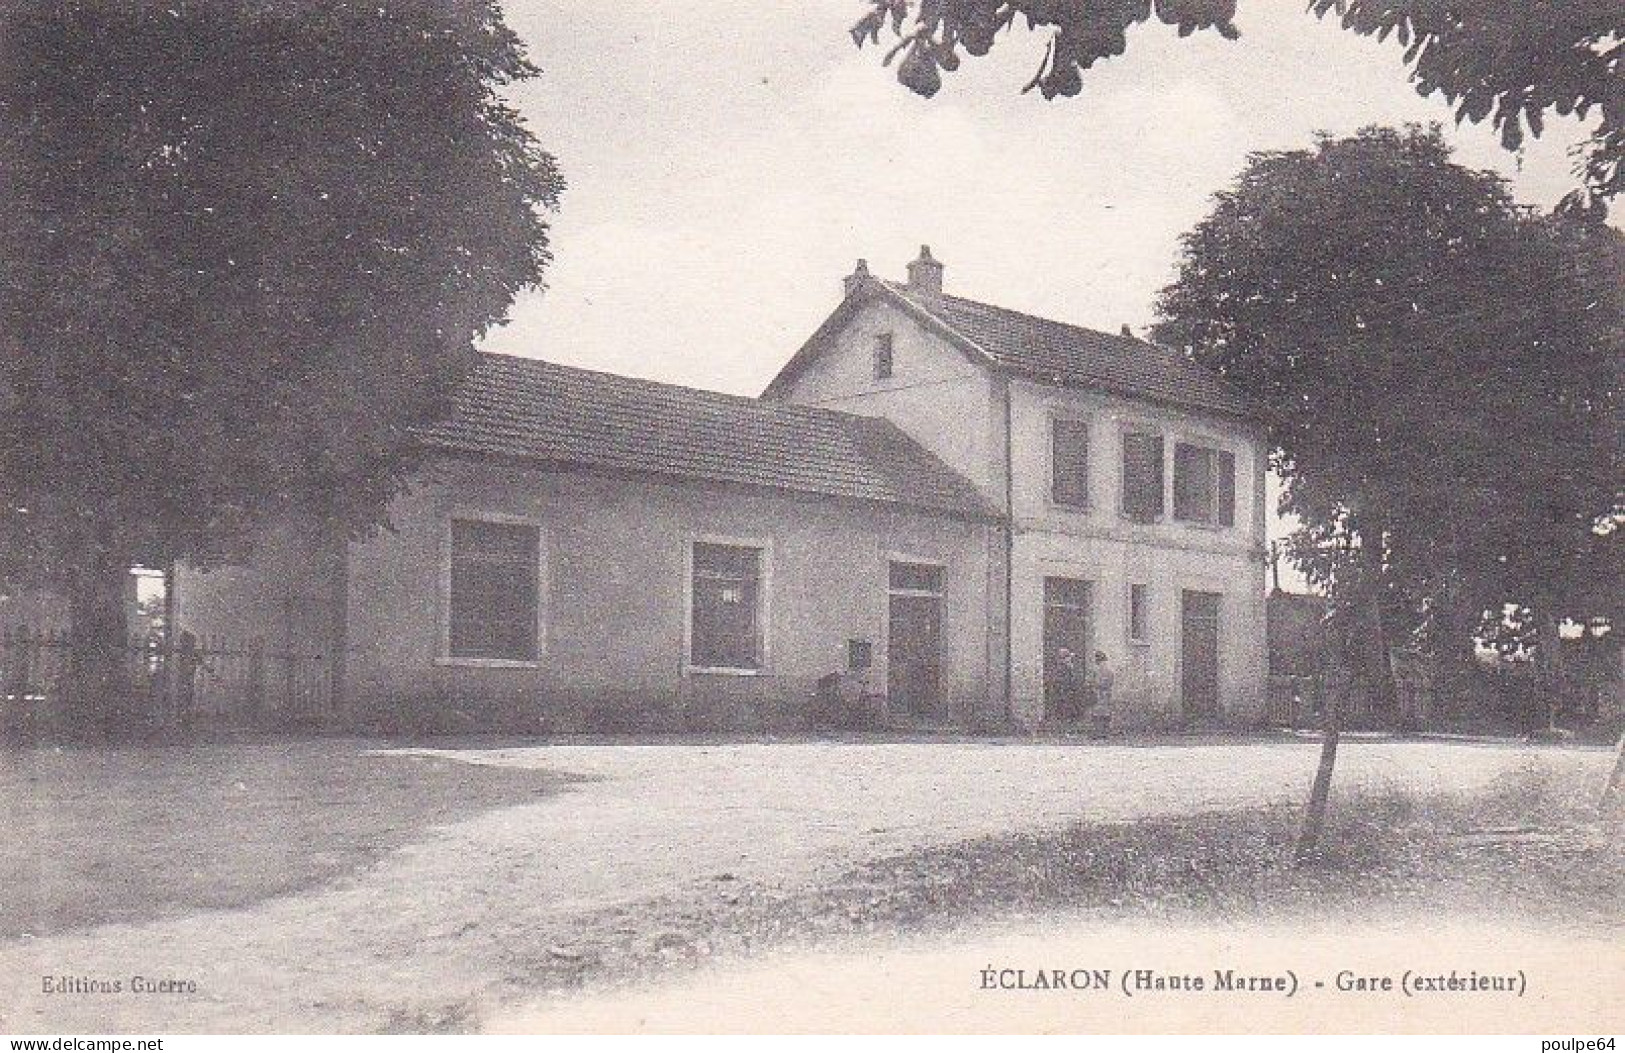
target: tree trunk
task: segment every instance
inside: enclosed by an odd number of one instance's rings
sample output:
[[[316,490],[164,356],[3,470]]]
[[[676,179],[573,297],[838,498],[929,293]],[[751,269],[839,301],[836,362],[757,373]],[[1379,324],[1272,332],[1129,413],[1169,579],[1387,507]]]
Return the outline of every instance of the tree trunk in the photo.
[[[1401,718],[1399,711],[1399,691],[1395,680],[1388,623],[1381,596],[1373,591],[1370,599],[1374,652],[1371,656],[1369,688],[1371,695],[1371,707],[1373,711],[1387,714],[1398,724]]]
[[[1562,705],[1561,642],[1556,617],[1544,608],[1538,619],[1537,658],[1538,682],[1544,703],[1546,726],[1544,730],[1554,733],[1558,731],[1558,720]]]
[[[1436,708],[1452,713],[1470,712],[1478,702],[1475,696],[1477,661],[1475,636],[1481,622],[1481,610],[1473,604],[1456,599],[1441,605],[1436,617],[1437,632],[1433,641],[1433,701]]]
[[[1625,798],[1625,733],[1622,733],[1616,752],[1616,762],[1604,787],[1598,803],[1598,810],[1606,818],[1618,809]]]
[[[125,595],[128,568],[102,560],[80,570],[68,585],[69,627],[67,681],[63,708],[68,736],[80,739],[99,739],[130,727],[132,722]]]
[[[1316,855],[1323,837],[1331,783],[1333,775],[1340,735],[1340,724],[1336,699],[1328,695],[1323,704],[1323,727],[1322,746],[1318,766],[1295,851],[1295,860],[1300,865],[1307,863]]]

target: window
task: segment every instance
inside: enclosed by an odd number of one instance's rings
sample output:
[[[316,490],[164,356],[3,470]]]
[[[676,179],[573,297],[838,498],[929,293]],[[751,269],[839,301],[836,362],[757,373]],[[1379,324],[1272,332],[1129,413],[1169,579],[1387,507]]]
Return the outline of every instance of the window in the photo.
[[[762,669],[761,592],[763,550],[753,547],[695,542],[692,551],[693,572],[691,602],[690,664],[697,668],[755,671]]]
[[[854,638],[847,641],[847,666],[849,671],[860,672],[872,668],[873,662],[873,646],[871,640]]]
[[[518,661],[536,661],[538,654],[540,531],[535,525],[455,519],[450,522],[450,549],[447,656],[452,658]]]
[[[1057,417],[1051,420],[1051,496],[1054,504],[1082,507],[1088,504],[1088,424],[1084,421]]]
[[[877,335],[875,342],[874,363],[874,379],[889,379],[893,376],[894,362],[894,341],[891,333]]]
[[[1235,520],[1235,456],[1229,452],[1179,442],[1175,448],[1174,497],[1174,515],[1177,520],[1233,527]]]
[[[1162,436],[1156,433],[1131,431],[1123,434],[1123,514],[1134,522],[1151,523],[1161,518],[1164,510],[1163,482],[1164,478]]]
[[[1150,597],[1149,586],[1145,584],[1135,583],[1130,585],[1128,620],[1128,638],[1131,643],[1145,644],[1150,642]]]
[[[941,565],[894,561],[889,564],[889,590],[894,593],[933,595],[942,594],[944,569]]]
[[[1044,602],[1046,607],[1084,612],[1088,612],[1090,584],[1087,580],[1059,577],[1045,577],[1044,582]]]

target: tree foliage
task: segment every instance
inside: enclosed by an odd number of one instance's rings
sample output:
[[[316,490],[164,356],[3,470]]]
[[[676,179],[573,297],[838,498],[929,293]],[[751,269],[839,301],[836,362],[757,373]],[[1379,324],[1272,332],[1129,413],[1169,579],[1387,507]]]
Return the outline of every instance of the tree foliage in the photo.
[[[1620,365],[1625,347],[1625,255],[1618,232],[1592,219],[1540,216],[1516,206],[1499,177],[1453,164],[1438,128],[1368,129],[1345,139],[1322,138],[1313,149],[1255,154],[1209,216],[1185,237],[1179,278],[1161,294],[1155,337],[1219,371],[1265,405],[1276,467],[1285,479],[1283,509],[1302,520],[1293,555],[1310,579],[1383,615],[1393,645],[1423,631],[1445,650],[1468,648],[1481,613],[1513,602],[1560,617],[1619,616]]]
[[[1599,119],[1580,170],[1587,187],[1597,199],[1610,198],[1625,187],[1625,8],[1615,0],[1308,0],[1307,9],[1319,18],[1337,18],[1344,28],[1359,35],[1398,41],[1419,94],[1443,93],[1454,107],[1458,120],[1490,121],[1509,150],[1518,148],[1526,134],[1541,135],[1547,111]],[[1028,89],[1037,88],[1046,99],[1079,95],[1085,71],[1099,60],[1125,54],[1129,29],[1152,20],[1175,29],[1181,37],[1208,30],[1230,39],[1238,38],[1237,0],[867,0],[871,8],[851,31],[857,44],[878,43],[884,32],[898,39],[886,60],[901,54],[897,75],[902,84],[927,97],[939,91],[943,73],[958,69],[962,55],[982,56],[992,49],[1000,33],[1017,25],[1050,34],[1048,46]]]
[[[554,164],[499,95],[502,86],[534,72],[492,0],[175,0],[164,5],[124,0],[47,3],[0,1],[0,169],[5,172],[0,244],[0,542],[13,570],[56,583],[116,567],[231,555],[264,517],[296,507],[316,509],[352,531],[371,525],[411,464],[406,429],[441,406],[473,354],[473,339],[504,317],[517,290],[538,282],[549,256],[543,210],[554,206],[562,185]]]
[[[127,567],[236,557],[267,518],[302,509],[353,535],[373,526],[411,468],[410,426],[438,412],[473,357],[473,339],[504,317],[518,289],[537,283],[549,258],[543,210],[554,206],[562,186],[554,164],[499,95],[502,85],[534,73],[493,0],[59,0],[0,0],[0,472],[0,574],[67,594],[73,639],[69,697],[91,731],[121,698],[122,584]]]

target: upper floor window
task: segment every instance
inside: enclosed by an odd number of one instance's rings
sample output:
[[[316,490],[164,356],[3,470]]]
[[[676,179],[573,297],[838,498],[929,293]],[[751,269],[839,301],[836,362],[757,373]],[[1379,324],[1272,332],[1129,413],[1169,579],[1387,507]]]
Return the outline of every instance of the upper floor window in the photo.
[[[447,653],[449,658],[519,661],[534,661],[538,658],[539,624],[540,530],[533,525],[454,518],[450,524],[450,550]]]
[[[1123,480],[1122,509],[1125,516],[1135,522],[1150,523],[1160,520],[1164,511],[1164,490],[1163,439],[1158,432],[1130,431],[1123,434]]]
[[[1085,421],[1057,417],[1051,420],[1051,497],[1054,504],[1081,507],[1088,505],[1088,427]]]
[[[696,542],[692,551],[690,665],[697,668],[751,671],[761,670],[763,663],[762,601],[763,549],[746,546]]]
[[[1232,452],[1178,442],[1175,447],[1174,490],[1174,518],[1181,521],[1232,527],[1235,522],[1235,456]]]
[[[892,378],[894,370],[894,342],[893,335],[889,333],[876,335],[874,353],[874,379],[882,380]]]

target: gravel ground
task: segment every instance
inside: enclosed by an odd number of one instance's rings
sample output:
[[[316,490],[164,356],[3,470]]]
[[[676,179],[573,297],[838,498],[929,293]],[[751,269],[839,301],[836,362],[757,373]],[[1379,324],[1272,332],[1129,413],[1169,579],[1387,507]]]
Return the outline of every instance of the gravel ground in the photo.
[[[485,1024],[495,1034],[923,1033],[1110,1034],[1503,1034],[1563,1036],[1617,1033],[1625,1004],[1625,963],[1618,936],[1596,937],[1517,926],[1447,922],[1357,923],[1344,919],[1288,927],[1267,923],[1244,930],[1223,926],[1063,916],[1001,923],[944,936],[879,940],[820,951],[797,950],[760,959],[727,962],[658,983],[566,997],[496,1015]],[[1118,990],[1053,991],[983,989],[983,969],[1024,969],[1028,981],[1043,968],[1107,969],[1115,986],[1126,969],[1150,968],[1160,974],[1204,977],[1206,992],[1122,996]],[[1527,998],[1503,995],[1408,997],[1400,993],[1354,993],[1335,990],[1337,975],[1387,976],[1397,988],[1408,970],[1524,972],[1533,978]],[[1212,978],[1220,966],[1252,975],[1278,976],[1290,968],[1309,988],[1294,996],[1216,993]]]
[[[868,861],[1012,831],[1050,832],[1078,822],[1106,822],[1260,806],[1299,798],[1312,775],[1317,750],[1312,742],[1237,741],[1132,745],[1021,741],[901,743],[863,742],[732,743],[691,741],[641,745],[576,743],[451,749],[355,744],[355,751],[401,756],[401,778],[411,779],[417,756],[575,776],[550,795],[424,828],[369,868],[314,889],[241,907],[0,942],[0,1032],[182,1032],[427,1030],[464,1028],[534,995],[539,965],[574,953],[566,941],[584,918],[622,910],[635,930],[638,903],[677,902],[724,881],[769,890],[817,885]],[[1601,781],[1611,757],[1604,751],[1448,743],[1349,743],[1340,758],[1339,791],[1476,794],[1506,779],[1545,773]],[[44,994],[42,977],[126,978],[123,994]],[[129,976],[195,982],[195,994],[131,994]]]

